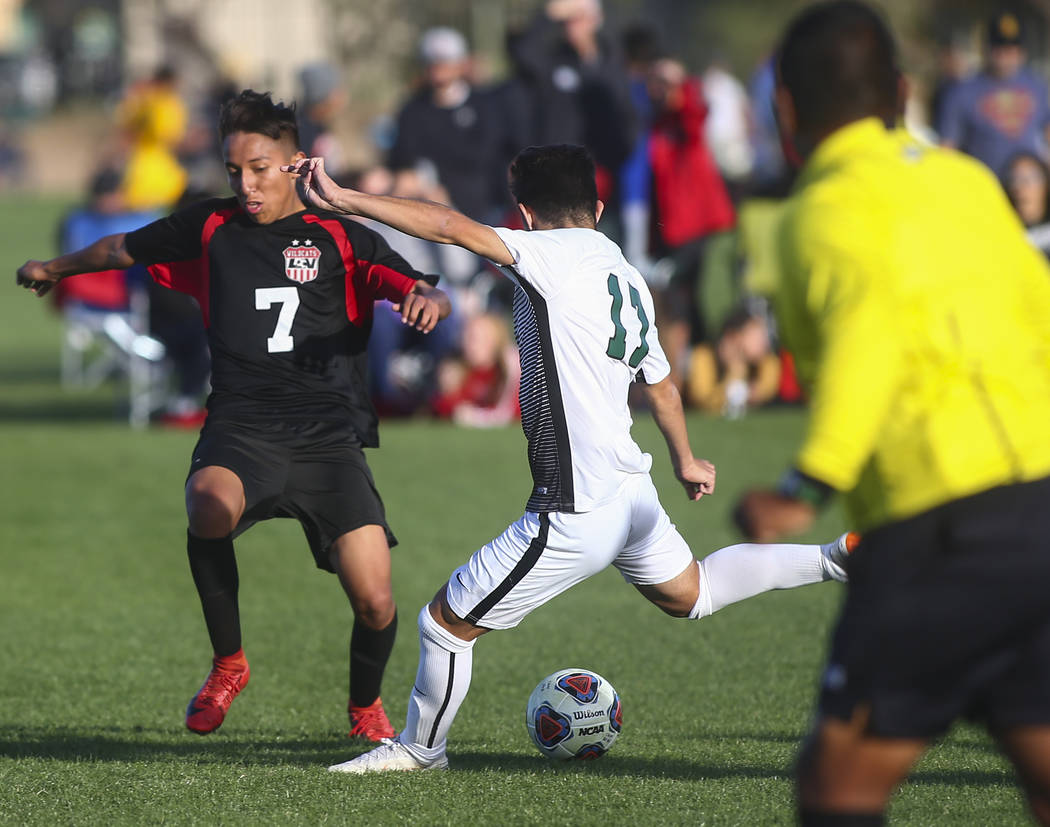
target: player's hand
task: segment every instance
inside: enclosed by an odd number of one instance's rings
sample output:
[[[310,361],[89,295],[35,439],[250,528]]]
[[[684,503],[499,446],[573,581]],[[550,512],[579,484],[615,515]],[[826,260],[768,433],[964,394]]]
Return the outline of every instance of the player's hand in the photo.
[[[677,471],[677,477],[682,484],[690,500],[695,501],[699,500],[702,496],[711,494],[715,491],[716,469],[712,463],[703,459],[693,459]]]
[[[34,260],[29,260],[16,271],[16,284],[32,291],[38,296],[44,296],[61,279],[47,272],[45,262]]]
[[[418,293],[409,293],[400,303],[393,305],[394,310],[400,312],[402,323],[411,326],[424,333],[429,333],[436,325],[440,318],[440,306],[434,299]]]
[[[326,172],[324,166],[324,159],[320,157],[312,157],[298,160],[289,165],[282,165],[280,170],[298,177],[298,191],[301,199],[310,206],[324,210],[341,211],[335,202],[341,189]]]
[[[791,536],[803,533],[811,526],[816,516],[816,509],[806,501],[791,498],[771,490],[752,490],[745,493],[738,502],[733,513],[733,520],[744,536],[753,541],[764,543],[772,542],[787,536]]]

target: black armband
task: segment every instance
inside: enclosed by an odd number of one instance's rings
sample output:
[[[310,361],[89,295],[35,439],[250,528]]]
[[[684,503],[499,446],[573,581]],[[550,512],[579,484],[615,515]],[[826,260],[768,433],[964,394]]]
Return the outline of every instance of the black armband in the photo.
[[[834,488],[827,484],[800,471],[796,468],[791,468],[780,478],[777,488],[778,493],[786,497],[803,501],[819,509],[825,506],[835,492]]]
[[[440,275],[434,274],[421,274],[420,279],[432,287],[436,287],[440,279]]]

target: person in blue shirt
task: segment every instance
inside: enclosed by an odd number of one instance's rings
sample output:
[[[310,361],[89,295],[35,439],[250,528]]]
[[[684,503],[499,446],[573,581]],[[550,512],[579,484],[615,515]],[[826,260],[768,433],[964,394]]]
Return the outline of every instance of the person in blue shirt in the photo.
[[[1014,13],[1004,12],[993,18],[988,26],[985,68],[980,73],[954,86],[948,94],[936,126],[943,145],[959,149],[983,162],[999,176],[1004,172],[1006,161],[1022,150],[1045,155],[1050,134],[1050,106],[1046,84],[1027,68],[1021,21]]]

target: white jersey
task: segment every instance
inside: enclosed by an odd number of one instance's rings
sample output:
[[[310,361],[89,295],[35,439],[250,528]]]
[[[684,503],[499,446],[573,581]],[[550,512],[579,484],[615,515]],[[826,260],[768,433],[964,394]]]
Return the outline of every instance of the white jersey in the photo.
[[[628,389],[635,379],[651,384],[666,378],[670,369],[657,337],[652,296],[638,271],[626,261],[619,248],[596,229],[577,228],[531,231],[494,228],[513,256],[515,264],[501,269],[516,283],[513,312],[521,365],[520,405],[534,487],[525,510],[533,512],[587,512],[611,500],[628,474],[648,473],[653,459],[636,445],[630,433],[632,420],[628,404]]]

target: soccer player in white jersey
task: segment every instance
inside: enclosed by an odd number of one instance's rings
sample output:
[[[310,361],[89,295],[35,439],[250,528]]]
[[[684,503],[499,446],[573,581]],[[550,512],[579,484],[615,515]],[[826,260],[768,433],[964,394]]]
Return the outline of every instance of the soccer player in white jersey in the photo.
[[[510,166],[511,188],[528,231],[488,227],[436,203],[369,195],[337,187],[325,173],[322,159],[306,159],[283,169],[299,175],[303,197],[316,207],[369,217],[424,239],[461,246],[498,264],[515,284],[514,320],[520,351],[522,421],[534,486],[523,516],[459,567],[418,617],[422,653],[403,731],[397,739],[330,769],[350,773],[447,767],[446,734],[470,684],[473,642],[488,630],[513,628],[535,608],[611,564],[650,601],[674,617],[702,618],[729,604],[762,592],[846,577],[841,567],[850,534],[826,545],[735,545],[697,561],[661,506],[649,473],[651,459],[630,437],[629,386],[642,381],[652,414],[668,445],[675,474],[693,501],[715,490],[715,467],[692,454],[680,400],[654,327],[652,298],[639,272],[626,261],[618,247],[595,229],[603,207],[596,194],[593,162],[583,147],[563,145],[525,148]]]

